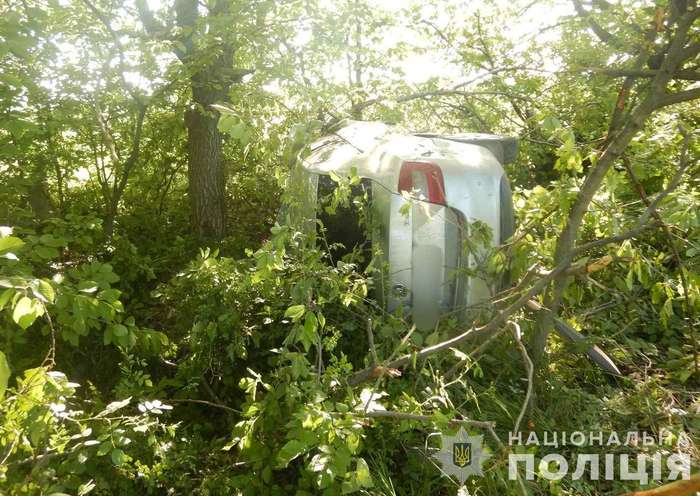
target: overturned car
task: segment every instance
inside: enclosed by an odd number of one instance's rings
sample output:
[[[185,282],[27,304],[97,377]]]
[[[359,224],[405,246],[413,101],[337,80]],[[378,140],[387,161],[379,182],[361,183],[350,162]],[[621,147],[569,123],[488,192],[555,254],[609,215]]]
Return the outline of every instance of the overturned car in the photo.
[[[401,306],[419,329],[432,329],[443,316],[450,315],[461,318],[491,297],[500,282],[478,271],[480,249],[464,250],[475,226],[489,230],[488,244],[494,246],[506,241],[514,231],[514,218],[511,191],[503,166],[514,159],[517,153],[517,139],[486,134],[466,134],[448,135],[417,133],[409,134],[382,123],[350,121],[343,128],[313,144],[310,155],[303,162],[303,175],[315,199],[332,190],[337,185],[331,178],[355,175],[362,179],[357,186],[368,195],[373,227],[369,239],[384,271],[376,285],[377,298],[392,312]],[[338,210],[333,217],[318,209],[330,242],[340,241],[347,245],[360,240],[364,235],[349,210]]]

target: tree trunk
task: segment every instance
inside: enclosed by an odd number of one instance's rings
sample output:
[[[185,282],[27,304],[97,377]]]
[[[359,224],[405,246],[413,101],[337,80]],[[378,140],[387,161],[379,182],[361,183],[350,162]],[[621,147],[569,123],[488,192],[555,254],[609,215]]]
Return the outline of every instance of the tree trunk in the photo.
[[[174,48],[174,53],[191,73],[192,106],[185,114],[185,123],[188,133],[188,177],[192,227],[200,241],[217,241],[223,238],[226,230],[225,177],[222,159],[222,138],[217,127],[219,119],[218,113],[211,108],[212,104],[226,100],[231,83],[240,82],[242,76],[250,71],[236,71],[233,67],[233,58],[236,48],[235,44],[225,35],[232,20],[229,16],[231,1],[203,2],[197,0],[175,0],[176,24],[181,31],[175,36],[178,42]],[[154,34],[168,28],[160,25],[149,10],[146,0],[134,0],[144,26],[149,33]],[[197,38],[207,40],[206,49],[198,48]],[[201,7],[207,5],[205,16]]]
[[[177,24],[186,31],[181,41],[184,52],[179,47],[176,53],[182,62],[194,70],[190,78],[192,94],[192,107],[185,112],[185,123],[188,133],[188,188],[191,212],[191,223],[194,231],[200,242],[221,240],[225,236],[226,222],[225,199],[225,177],[222,160],[222,138],[218,129],[219,114],[210,105],[226,98],[231,82],[224,77],[224,73],[231,68],[233,49],[228,43],[221,46],[221,53],[206,64],[201,64],[200,60],[205,54],[199,52],[193,39],[193,33],[200,18],[197,0],[177,0],[175,4],[177,15]],[[229,2],[216,2],[206,17],[219,20],[228,13]]]
[[[200,103],[185,113],[185,122],[188,133],[188,163],[189,197],[191,205],[192,222],[196,235],[202,240],[219,240],[224,237],[226,224],[225,195],[225,177],[221,154],[221,136],[217,126],[219,118],[214,111],[206,109],[209,103],[205,102]]]

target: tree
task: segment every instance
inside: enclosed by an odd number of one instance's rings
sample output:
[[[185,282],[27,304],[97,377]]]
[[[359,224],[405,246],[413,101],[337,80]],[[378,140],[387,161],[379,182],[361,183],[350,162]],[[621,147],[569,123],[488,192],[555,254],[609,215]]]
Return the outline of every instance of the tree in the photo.
[[[550,2],[495,0],[413,0],[397,6],[365,0],[164,0],[156,3],[143,0],[7,0],[0,4],[0,383],[0,486],[11,494],[307,494],[453,494],[456,487],[418,451],[435,432],[462,426],[482,433],[494,456],[468,490],[488,494],[605,494],[638,490],[651,456],[685,453],[696,463],[700,427],[694,419],[700,375],[696,329],[700,324],[699,99],[700,11],[695,0],[551,2],[559,14],[552,20]],[[380,282],[358,249],[337,260],[329,236],[307,236],[304,219],[275,223],[280,199],[290,211],[310,198],[292,185],[297,164],[314,140],[346,116],[393,122],[415,131],[487,132],[520,136],[520,156],[508,168],[519,221],[515,236],[502,246],[484,248],[491,256],[482,268],[469,241],[488,233],[471,224],[465,237],[470,273],[508,271],[518,283],[503,289],[469,323],[449,316],[428,332],[416,329],[402,311],[388,312],[372,298]],[[583,424],[629,432],[623,456],[639,454],[633,480],[571,480],[574,467],[553,486],[541,472],[534,480],[512,480],[506,457],[522,450],[504,444],[520,432],[527,454],[550,455],[554,446],[530,444],[530,434],[579,431]],[[353,173],[317,201],[327,213],[342,205],[370,213],[367,195],[353,196]],[[618,366],[601,371],[579,349],[590,342],[609,352]],[[573,345],[548,337],[564,325],[585,335]],[[596,446],[592,440],[580,449],[605,459],[611,446]],[[657,447],[645,443],[649,432],[671,432]],[[633,444],[632,433],[644,428],[644,443]],[[215,249],[197,248],[226,234]],[[422,63],[426,55],[437,63],[431,72]],[[531,355],[546,372],[536,376]],[[562,449],[577,454],[572,441]]]
[[[201,14],[197,0],[175,0],[175,22],[178,34],[172,34],[173,51],[184,66],[184,71],[189,81],[191,93],[191,104],[185,112],[184,121],[187,129],[189,194],[192,228],[199,238],[218,240],[225,236],[226,228],[225,172],[222,157],[222,138],[218,128],[219,114],[210,106],[215,103],[225,101],[231,84],[240,81],[245,72],[233,70],[233,57],[237,48],[225,30],[234,19],[230,14],[231,1],[215,2],[212,7],[208,7],[206,14]],[[143,25],[152,36],[162,35],[165,28],[158,23],[145,2],[141,0],[136,2]]]
[[[238,82],[251,71],[234,69],[234,57],[239,47],[231,28],[238,19],[232,13],[233,2],[226,1],[216,2],[206,8],[206,13],[200,12],[200,4],[195,0],[177,0],[174,6],[175,24],[172,30],[160,25],[144,1],[138,0],[136,4],[144,27],[149,34],[159,40],[170,40],[173,44],[173,51],[183,65],[183,71],[190,85],[191,102],[184,115],[184,122],[187,129],[187,135],[189,195],[192,227],[200,240],[208,239],[219,240],[225,235],[227,214],[226,209],[225,171],[222,153],[222,136],[218,129],[219,114],[212,106],[215,102],[227,102],[230,86]]]
[[[581,5],[578,0],[573,0],[578,13],[589,22],[590,27],[601,42],[630,53],[632,61],[630,66],[617,71],[597,71],[624,78],[610,119],[606,136],[576,196],[563,229],[556,242],[554,262],[557,266],[569,264],[583,251],[581,246],[576,247],[581,225],[591,203],[613,164],[622,158],[629,143],[644,127],[647,121],[655,112],[669,106],[700,99],[700,88],[683,89],[683,81],[700,77],[692,68],[700,53],[700,41],[697,37],[696,26],[700,11],[695,2],[678,2],[686,8],[678,9],[673,1],[667,11],[659,7],[647,25],[636,25],[637,36],[626,42],[602,28]],[[540,313],[540,327],[531,340],[535,362],[541,364],[547,337],[553,328],[553,319],[558,313],[568,284],[566,272],[561,272],[554,277],[552,290],[547,292],[544,302],[548,311]],[[655,203],[650,205],[635,229],[619,235],[608,242],[620,241],[638,234],[640,228],[645,229],[656,207]],[[669,187],[677,187],[683,174],[689,165],[688,160],[681,155],[679,169]],[[647,64],[650,69],[640,73]]]

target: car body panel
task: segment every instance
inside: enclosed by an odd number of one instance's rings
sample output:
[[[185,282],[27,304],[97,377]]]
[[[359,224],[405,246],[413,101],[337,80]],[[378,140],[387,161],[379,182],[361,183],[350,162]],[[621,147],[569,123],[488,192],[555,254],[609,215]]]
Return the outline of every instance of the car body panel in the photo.
[[[491,228],[495,245],[503,242],[502,216],[512,216],[512,205],[502,211],[503,180],[507,182],[502,164],[503,157],[513,155],[513,139],[489,135],[466,135],[448,136],[407,134],[385,124],[351,121],[348,125],[312,146],[312,152],[302,165],[310,175],[335,173],[340,176],[349,175],[353,168],[358,176],[372,181],[372,216],[378,220],[378,227],[372,235],[373,244],[379,247],[388,272],[384,274],[380,298],[391,312],[401,305],[410,312],[417,327],[424,329],[433,328],[441,316],[452,313],[461,315],[464,308],[476,306],[490,297],[496,284],[472,275],[456,275],[461,269],[472,268],[477,264],[478,252],[462,256],[462,243],[472,222],[480,221]],[[416,187],[420,182],[420,174],[413,179],[413,197],[399,191],[399,181],[402,165],[407,162],[436,164],[444,179],[444,206],[425,200],[426,186]],[[511,201],[508,187],[507,202]]]

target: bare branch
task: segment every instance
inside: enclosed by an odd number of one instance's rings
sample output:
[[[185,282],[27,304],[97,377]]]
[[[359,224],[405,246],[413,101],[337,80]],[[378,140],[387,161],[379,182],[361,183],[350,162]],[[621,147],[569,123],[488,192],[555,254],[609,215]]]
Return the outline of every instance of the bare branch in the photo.
[[[686,60],[690,60],[696,57],[700,52],[700,42],[696,42],[687,46],[683,51],[682,58]]]
[[[426,415],[416,414],[384,410],[376,410],[363,413],[362,416],[368,418],[384,418],[400,420],[405,420],[425,422],[435,422],[436,418]],[[461,425],[469,427],[484,429],[493,428],[496,424],[493,422],[455,419],[449,422],[453,426],[457,426]]]
[[[379,362],[374,342],[374,337],[372,327],[372,319],[368,317],[367,322],[367,330],[368,342],[371,355],[373,361],[373,365],[379,364]]]
[[[459,50],[454,47],[452,42],[445,34],[442,30],[429,20],[424,19],[419,22],[427,25],[433,29],[436,33],[443,41],[449,48],[453,49],[459,53]]]
[[[573,250],[574,256],[579,256],[586,252],[596,248],[600,248],[607,245],[621,242],[638,236],[645,231],[654,227],[658,227],[658,223],[651,223],[649,224],[645,224],[639,225],[618,235],[602,238],[579,245]]]
[[[624,152],[630,142],[654,111],[669,100],[664,100],[668,84],[672,79],[673,75],[683,64],[683,50],[687,42],[689,31],[695,19],[700,13],[700,9],[695,9],[680,16],[669,40],[668,48],[657,73],[652,79],[647,95],[631,111],[619,129],[611,123],[610,132],[602,152],[595,166],[590,169],[571,208],[564,228],[557,241],[555,252],[555,262],[559,267],[565,260],[571,260],[581,224],[589,206],[609,169]],[[547,338],[554,326],[554,316],[558,314],[562,298],[567,285],[566,278],[561,274],[556,279],[551,293],[546,296],[545,305],[552,311],[541,314],[537,332],[533,335],[532,346],[535,362],[539,364],[544,352]],[[616,241],[623,236],[617,236],[578,247],[576,252]],[[685,99],[700,97],[700,89],[695,93],[682,92]],[[634,229],[640,232],[647,227],[643,221]]]
[[[112,136],[107,127],[106,119],[105,120],[100,107],[96,100],[94,106],[97,119],[103,139],[103,141],[109,151],[110,157],[114,164],[116,164],[120,162],[119,156],[116,149]]]
[[[414,358],[421,359],[450,349],[461,343],[471,339],[491,336],[491,334],[497,332],[510,316],[519,310],[533,297],[545,289],[549,283],[568,268],[573,258],[569,257],[565,259],[556,267],[538,280],[514,302],[495,316],[491,321],[480,327],[473,327],[452,338],[395,359],[384,364],[384,368],[396,369],[411,363]],[[375,367],[369,367],[353,374],[348,380],[349,385],[354,386],[376,376]]]
[[[490,344],[507,330],[507,327],[504,327],[496,332],[487,339],[474,350],[465,358],[464,358],[459,361],[450,369],[443,375],[444,379],[450,379],[453,375],[457,373],[466,362],[471,359],[472,360],[479,356]]]
[[[146,106],[140,106],[138,112],[135,125],[133,139],[130,153],[125,162],[123,171],[120,179],[116,185],[115,183],[115,196],[120,197],[125,188],[132,170],[138,161],[140,153],[140,148],[144,121],[147,108]]]
[[[654,70],[634,69],[613,69],[603,68],[587,67],[584,70],[601,75],[613,77],[652,78],[657,75],[658,71]],[[679,70],[672,74],[672,79],[679,80],[700,81],[700,72],[689,70]]]
[[[700,98],[700,87],[682,91],[668,94],[660,99],[657,108],[673,105]]]
[[[357,103],[352,107],[354,111],[363,110],[368,107],[386,101],[393,101],[397,103],[403,103],[418,99],[434,97],[441,97],[458,96],[465,97],[490,96],[502,96],[511,99],[532,102],[532,99],[526,96],[515,93],[502,91],[466,91],[455,89],[444,89],[442,90],[434,90],[412,93],[395,98],[376,98]]]
[[[229,411],[233,413],[239,414],[243,412],[240,411],[225,405],[204,400],[194,399],[167,399],[166,401],[170,403],[188,403],[201,404]]]
[[[579,344],[586,341],[585,337],[563,320],[552,315],[550,310],[544,307],[534,300],[530,300],[527,304],[527,308],[539,314],[537,315],[550,314],[554,321],[554,327],[559,335],[574,343]],[[597,365],[603,370],[615,376],[620,376],[621,373],[611,358],[596,345],[588,345],[586,351],[587,356]],[[596,281],[589,277],[586,278],[595,283]]]
[[[528,384],[525,398],[522,405],[519,415],[514,425],[513,432],[515,433],[519,432],[522,421],[529,406],[533,390],[533,380],[534,366],[521,339],[521,334],[520,327],[516,322],[510,321],[509,323],[512,327],[513,335],[526,367],[527,379]]]
[[[531,102],[533,100],[526,96],[515,93],[502,91],[471,91],[449,90],[436,90],[434,91],[430,91],[420,92],[403,96],[396,99],[397,102],[404,102],[417,99],[435,96],[461,96],[465,97],[474,96],[486,96],[490,95],[503,96],[519,100]]]
[[[156,20],[148,6],[146,0],[135,0],[135,5],[139,14],[139,17],[145,29],[150,35],[154,35],[164,29],[157,20]]]

